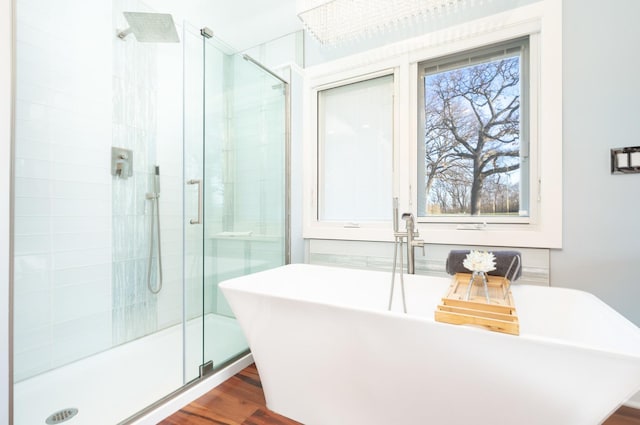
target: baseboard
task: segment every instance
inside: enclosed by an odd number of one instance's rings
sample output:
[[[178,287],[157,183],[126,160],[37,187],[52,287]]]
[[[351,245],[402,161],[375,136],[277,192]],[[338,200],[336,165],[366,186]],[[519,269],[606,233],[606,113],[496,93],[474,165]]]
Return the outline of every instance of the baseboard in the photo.
[[[617,416],[620,416],[636,420],[640,420],[640,410],[635,408],[632,408],[628,406],[624,405],[625,406],[622,406],[615,412]],[[632,423],[636,423],[635,421]]]
[[[635,409],[640,409],[640,392],[638,392],[623,404],[625,406]]]

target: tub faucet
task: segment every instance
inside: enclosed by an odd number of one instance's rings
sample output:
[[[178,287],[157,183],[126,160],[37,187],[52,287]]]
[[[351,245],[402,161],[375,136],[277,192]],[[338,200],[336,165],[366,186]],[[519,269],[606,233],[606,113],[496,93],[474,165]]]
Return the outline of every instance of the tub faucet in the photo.
[[[406,221],[407,252],[407,274],[415,274],[415,253],[414,249],[417,247],[421,247],[424,255],[424,240],[419,238],[419,231],[415,227],[415,222],[413,214],[409,213],[402,214],[402,219]]]
[[[394,252],[391,283],[388,308],[391,312],[393,301],[396,270],[399,256],[400,283],[403,311],[407,313],[403,274],[404,265],[403,260],[402,246],[406,237],[407,243],[407,273],[411,274],[415,274],[415,262],[414,247],[422,247],[424,256],[424,240],[419,238],[419,233],[415,227],[415,223],[414,216],[410,213],[406,213],[402,214],[402,218],[406,223],[406,232],[400,232],[399,228],[398,205],[398,198],[393,198],[393,219],[394,241]]]

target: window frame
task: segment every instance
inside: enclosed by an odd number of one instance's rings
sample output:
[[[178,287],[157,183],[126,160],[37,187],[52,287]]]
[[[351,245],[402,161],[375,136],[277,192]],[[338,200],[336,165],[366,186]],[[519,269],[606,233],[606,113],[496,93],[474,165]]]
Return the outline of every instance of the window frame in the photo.
[[[417,185],[418,95],[418,67],[419,63],[523,37],[530,36],[530,66],[539,75],[530,85],[529,99],[530,105],[530,141],[537,141],[536,147],[530,146],[531,171],[537,175],[530,188],[532,196],[529,221],[525,223],[501,223],[481,218],[475,221],[465,216],[459,222],[447,223],[418,221],[417,226],[421,236],[428,244],[443,244],[548,248],[562,248],[562,6],[555,0],[541,1],[392,44],[306,69],[303,87],[303,238],[308,239],[340,239],[345,240],[394,241],[392,221],[369,223],[331,223],[318,221],[317,212],[318,177],[317,148],[317,90],[349,83],[390,72],[394,72],[394,91],[393,196],[399,199],[400,213],[410,212],[417,217]],[[533,205],[540,205],[534,212]]]
[[[321,75],[316,78],[305,78],[304,87],[304,104],[303,127],[305,167],[304,168],[303,185],[305,189],[303,199],[303,238],[330,239],[377,240],[384,240],[389,221],[365,221],[359,222],[330,220],[324,221],[319,219],[320,185],[319,186],[321,160],[319,150],[319,100],[318,95],[322,91],[381,77],[392,75],[394,88],[393,111],[392,149],[393,153],[392,164],[392,177],[396,168],[398,129],[396,124],[398,116],[398,98],[395,94],[398,90],[398,68],[389,62],[379,66],[365,67],[338,73],[331,72],[326,75]],[[395,194],[395,184],[391,184]]]

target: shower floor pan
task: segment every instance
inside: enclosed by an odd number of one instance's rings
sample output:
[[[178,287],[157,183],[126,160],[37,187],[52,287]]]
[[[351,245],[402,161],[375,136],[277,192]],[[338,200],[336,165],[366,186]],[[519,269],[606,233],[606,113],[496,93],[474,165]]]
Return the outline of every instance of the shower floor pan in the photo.
[[[53,413],[72,408],[78,409],[77,415],[65,422],[64,425],[114,425],[181,387],[183,383],[182,325],[177,325],[148,336],[17,383],[14,388],[14,425],[45,424],[45,420]],[[226,360],[245,350],[247,346],[236,319],[210,314],[205,317],[208,338],[216,338],[210,345],[214,353],[214,363],[218,359]],[[202,331],[202,320],[195,319],[189,322],[187,329],[190,341],[196,341]],[[200,362],[201,353],[195,353],[185,363],[196,371]]]

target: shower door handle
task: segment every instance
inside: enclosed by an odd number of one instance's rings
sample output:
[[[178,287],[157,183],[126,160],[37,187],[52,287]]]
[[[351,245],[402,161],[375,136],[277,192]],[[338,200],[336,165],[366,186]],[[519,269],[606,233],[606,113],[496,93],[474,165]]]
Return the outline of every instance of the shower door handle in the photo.
[[[198,214],[197,219],[192,219],[190,220],[190,224],[201,224],[202,222],[202,214],[203,208],[202,197],[203,193],[202,188],[202,180],[198,179],[192,179],[187,181],[187,184],[192,185],[194,184],[198,185]]]

